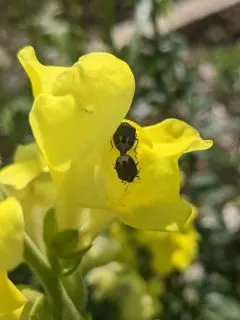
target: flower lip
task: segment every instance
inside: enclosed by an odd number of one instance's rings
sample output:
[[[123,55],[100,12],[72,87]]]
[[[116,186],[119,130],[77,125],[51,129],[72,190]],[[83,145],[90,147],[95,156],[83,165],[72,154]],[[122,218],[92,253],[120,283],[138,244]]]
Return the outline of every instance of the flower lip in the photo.
[[[192,210],[191,206],[180,197],[180,174],[178,162],[179,157],[184,153],[196,150],[203,150],[208,148],[212,145],[212,141],[203,140],[197,131],[185,123],[176,119],[168,119],[157,125],[143,128],[128,120],[124,120],[136,129],[137,146],[131,148],[126,152],[127,160],[131,157],[132,161],[136,165],[134,174],[134,166],[126,162],[130,169],[130,173],[133,173],[132,177],[139,174],[139,181],[136,179],[126,179],[125,183],[121,183],[126,174],[121,166],[123,162],[119,162],[119,151],[116,147],[107,149],[100,166],[100,171],[105,180],[103,184],[108,195],[108,202],[111,209],[116,211],[121,221],[134,227],[142,229],[166,231],[172,229],[173,224],[175,230],[185,230],[186,225]],[[116,166],[116,159],[118,166]]]

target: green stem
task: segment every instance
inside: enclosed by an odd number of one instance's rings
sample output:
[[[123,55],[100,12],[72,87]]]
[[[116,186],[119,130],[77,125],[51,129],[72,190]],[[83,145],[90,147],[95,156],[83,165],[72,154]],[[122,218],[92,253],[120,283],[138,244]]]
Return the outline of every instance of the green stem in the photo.
[[[63,314],[65,319],[72,320],[84,320],[84,318],[79,314],[72,301],[69,297],[61,281],[57,275],[53,273],[50,266],[43,256],[39,250],[32,241],[29,236],[25,232],[25,249],[24,254],[25,260],[29,265],[38,277],[50,299],[50,302],[53,308],[55,318],[58,320],[63,319]]]

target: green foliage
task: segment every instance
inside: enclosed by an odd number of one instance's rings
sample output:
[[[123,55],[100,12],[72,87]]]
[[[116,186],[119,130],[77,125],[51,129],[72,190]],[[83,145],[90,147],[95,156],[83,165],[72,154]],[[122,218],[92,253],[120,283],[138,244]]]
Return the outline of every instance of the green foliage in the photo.
[[[49,209],[44,218],[44,222],[43,239],[47,246],[51,246],[51,244],[53,237],[57,234],[58,230],[57,223],[55,216],[55,211],[52,207],[51,209]]]

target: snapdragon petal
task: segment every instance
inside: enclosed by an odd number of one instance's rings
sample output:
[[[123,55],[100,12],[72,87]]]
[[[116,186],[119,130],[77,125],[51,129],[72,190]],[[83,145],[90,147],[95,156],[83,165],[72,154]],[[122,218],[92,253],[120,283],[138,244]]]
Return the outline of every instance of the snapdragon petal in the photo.
[[[174,249],[171,243],[168,238],[168,234],[165,241],[159,241],[154,245],[156,246],[151,247],[150,250],[152,252],[153,258],[152,264],[154,269],[158,272],[163,276],[167,275],[173,271],[174,267],[171,260],[171,256]]]
[[[199,132],[184,122],[177,119],[167,119],[156,125],[145,127],[143,129],[146,134],[152,142],[154,146],[158,151],[166,156],[171,155],[181,156],[184,153],[195,151],[209,149],[212,145],[212,140],[203,140],[200,136]]]
[[[23,244],[24,227],[24,223],[22,210],[20,204],[14,197],[10,197],[0,203],[0,252],[1,256],[0,263],[0,271],[10,270],[17,266],[22,260],[23,256],[23,250],[24,242]]]
[[[45,160],[50,169],[54,172],[65,172],[70,167],[72,158],[74,154],[76,145],[79,144],[79,134],[81,134],[81,128],[79,125],[79,118],[81,118],[81,114],[74,103],[74,99],[70,96],[56,97],[50,94],[40,94],[35,101],[30,116],[30,122],[35,138]]]
[[[47,172],[49,171],[45,161],[44,160],[39,151],[38,148],[37,144],[35,142],[24,145],[18,145],[18,146],[14,155],[14,160],[13,158],[14,163],[23,162],[23,161],[32,160],[38,160],[40,166],[43,172]]]
[[[8,278],[6,272],[0,272],[0,319],[18,319],[20,308],[22,308],[25,303],[25,299],[23,295],[13,284]]]
[[[142,229],[166,231],[174,225],[176,230],[180,230],[184,228],[185,224],[191,213],[192,209],[190,205],[180,197],[180,176],[178,164],[176,157],[167,157],[163,154],[158,154],[148,141],[144,144],[140,139],[135,153],[134,149],[130,154],[135,161],[138,171],[138,175],[133,182],[125,184],[118,178],[114,165],[116,157],[112,150],[112,155],[106,152],[100,170],[105,180],[105,185],[109,206],[116,211],[119,219],[123,222],[134,227]]]
[[[38,160],[29,160],[22,162],[16,163],[9,165],[4,168],[0,170],[0,183],[7,185],[12,186],[17,190],[20,190],[24,188],[35,178],[41,173],[42,169],[40,165],[39,164]]]
[[[157,231],[172,231],[171,226],[172,224],[176,225],[176,230],[183,231],[185,227],[186,222],[191,212],[191,208],[179,197],[174,198],[174,197],[165,202],[159,202],[159,204],[154,206],[150,205],[143,206],[139,205],[138,207],[133,208],[129,207],[129,210],[122,210],[117,212],[118,218],[124,223],[136,228]]]
[[[196,230],[192,227],[192,228],[188,230],[189,231],[183,234],[178,233],[174,234],[171,235],[175,248],[171,258],[172,262],[172,264],[175,268],[176,269],[181,271],[187,268],[192,262],[196,256],[197,255],[198,245],[199,235]]]
[[[128,154],[134,161],[137,168],[138,174],[131,183],[123,183],[118,177],[115,167],[115,163],[119,153],[117,149],[107,147],[99,167],[103,181],[101,190],[107,194],[105,196],[110,207],[117,212],[119,219],[123,222],[137,228],[143,229],[165,231],[175,231],[183,230],[189,225],[188,221],[192,212],[192,208],[190,204],[180,197],[180,174],[178,160],[182,153],[197,150],[209,148],[213,142],[202,140],[198,132],[183,122],[178,120],[171,119],[165,121],[161,124],[154,126],[142,128],[133,122],[128,121],[131,125],[135,127],[138,140]]]
[[[115,216],[114,212],[110,210],[100,209],[94,209],[84,208],[81,215],[81,220],[80,225],[81,229],[80,230],[84,233],[90,232],[95,235],[95,234],[99,233],[99,231],[103,229],[103,227],[107,225],[109,222],[113,220]]]
[[[48,209],[54,205],[56,194],[55,186],[47,173],[48,169],[38,151],[35,143],[24,145],[19,145],[16,150],[14,157],[14,162],[0,170],[0,183],[6,185],[8,190],[20,203],[23,211],[25,223],[25,230],[37,246],[44,252],[45,248],[42,236],[43,219]]]
[[[21,162],[34,159],[39,158],[39,154],[36,143],[28,143],[30,144],[22,145],[18,145],[15,152],[13,161],[14,163],[19,162]]]
[[[23,313],[24,311],[24,306],[12,312],[3,314],[0,314],[0,320],[25,320]]]
[[[138,241],[146,247],[151,252],[152,258],[152,265],[155,270],[164,276],[170,273],[173,269],[172,260],[171,262],[172,253],[175,248],[171,240],[171,236],[169,233],[165,233],[153,231],[147,231],[137,230],[137,237]]]
[[[31,143],[26,145],[20,145],[18,146],[14,155],[14,163],[7,166],[0,170],[0,183],[5,185],[12,186],[16,190],[21,190],[27,186],[31,182],[43,172],[47,172],[48,169],[43,159],[38,152],[37,147],[35,143]]]
[[[79,230],[80,232],[80,237],[84,236],[85,234],[85,237],[89,237],[90,240],[94,239],[98,233],[104,229],[116,217],[115,212],[105,209],[92,209],[86,208],[82,210]]]
[[[82,56],[75,65],[59,75],[53,85],[52,93],[39,95],[35,101],[30,116],[30,122],[35,138],[55,180],[60,186],[63,182],[67,193],[71,193],[73,198],[85,207],[91,206],[102,207],[102,199],[92,192],[95,175],[95,165],[103,150],[130,107],[135,88],[134,79],[130,69],[126,63],[110,54],[104,53],[94,53]]]
[[[37,58],[34,50],[32,46],[28,46],[20,50],[18,54],[18,58],[21,64],[31,81],[34,96],[36,97],[39,94],[45,92],[50,92],[53,84],[56,78],[59,74],[67,69],[66,67],[50,66],[45,66],[40,63]]]
[[[88,208],[72,207],[73,203],[69,203],[69,205],[65,209],[66,202],[62,203],[60,200],[58,203],[59,207],[57,211],[56,220],[57,218],[58,227],[60,230],[67,229],[77,229],[79,232],[79,238],[78,249],[82,249],[89,245],[94,238],[104,229],[113,221],[116,216],[115,212],[107,209],[98,209]]]

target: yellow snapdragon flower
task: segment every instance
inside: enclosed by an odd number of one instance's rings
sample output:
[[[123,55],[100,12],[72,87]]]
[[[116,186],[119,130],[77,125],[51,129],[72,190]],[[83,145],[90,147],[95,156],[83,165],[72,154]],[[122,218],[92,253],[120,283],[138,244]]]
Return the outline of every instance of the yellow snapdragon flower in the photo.
[[[150,267],[151,265],[153,271],[163,276],[167,276],[174,271],[183,271],[191,265],[197,255],[198,249],[199,234],[198,233],[193,225],[193,223],[196,217],[196,208],[193,207],[191,218],[189,219],[185,233],[175,232],[166,232],[150,231],[126,228],[122,223],[117,222],[111,225],[109,235],[120,245],[118,259],[125,262],[128,265],[134,267],[138,265],[138,251],[139,247],[143,247],[147,249],[150,254],[149,259]]]
[[[199,235],[193,224],[196,217],[196,209],[197,208],[193,207],[192,214],[188,222],[187,228],[185,233],[175,232],[171,232],[165,233],[153,231],[137,231],[136,236],[139,244],[143,245],[147,247],[151,254],[151,264],[154,270],[159,273],[163,276],[167,276],[174,271],[178,271],[182,272],[190,266],[196,258],[198,250]]]
[[[13,163],[6,166],[0,170],[0,183],[6,186],[9,193],[15,197],[21,204],[23,211],[25,223],[25,230],[41,251],[44,251],[43,235],[43,223],[44,217],[48,209],[49,209],[54,205],[56,197],[56,192],[54,184],[52,182],[48,172],[48,169],[38,151],[35,143],[31,143],[26,145],[19,145],[16,150],[13,160]]]
[[[31,81],[35,99],[30,114],[30,122],[35,139],[57,187],[59,199],[57,209],[59,224],[66,228],[76,228],[76,221],[80,207],[91,211],[92,223],[96,220],[109,221],[116,216],[125,223],[138,228],[153,230],[167,230],[173,224],[182,230],[191,212],[191,207],[179,196],[180,180],[178,161],[179,157],[184,153],[196,150],[203,150],[211,147],[212,142],[208,140],[202,140],[198,132],[185,123],[175,119],[168,119],[157,125],[143,128],[131,122],[136,129],[138,141],[135,153],[133,149],[131,155],[138,167],[139,178],[125,186],[118,177],[114,165],[118,154],[116,148],[112,148],[110,141],[114,133],[129,110],[133,98],[135,87],[134,77],[128,65],[123,61],[108,53],[93,53],[82,56],[72,67],[62,67],[44,66],[37,60],[33,47],[26,47],[20,51],[18,56],[20,61]]]
[[[23,251],[23,236],[24,224],[22,210],[20,205],[16,199],[12,197],[10,197],[0,203],[0,252],[1,256],[0,263],[0,319],[3,320],[19,319],[25,303],[24,297],[22,294],[7,277],[7,271],[12,269],[18,265],[22,261]]]
[[[197,255],[199,235],[195,229],[192,227],[189,231],[183,234],[178,232],[174,232],[162,233],[154,231],[144,231],[140,234],[139,232],[139,241],[146,246],[149,250],[152,256],[152,265],[154,270],[164,276],[169,274],[174,271],[183,271],[189,267]]]
[[[56,201],[56,189],[50,175],[47,167],[39,152],[35,143],[30,143],[30,144],[18,146],[14,155],[12,163],[0,169],[0,184],[7,188],[7,192],[16,198],[21,204],[23,211],[25,223],[25,230],[30,237],[40,250],[45,254],[45,246],[43,236],[43,228],[44,218],[48,210],[54,206]],[[103,214],[95,220],[90,209],[83,208],[79,208],[73,226],[81,232],[81,238],[79,242],[79,248],[88,244],[105,225],[105,220]],[[65,218],[63,215],[63,222],[60,218],[60,223],[64,228],[68,227],[64,224]]]

